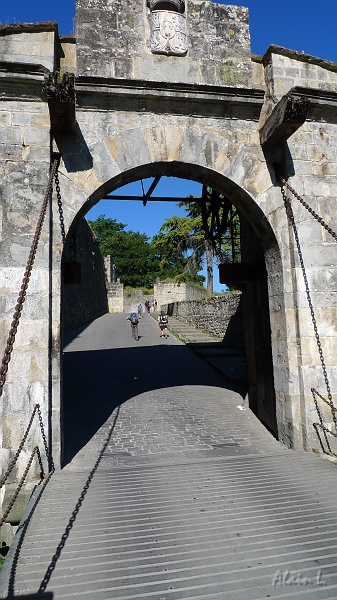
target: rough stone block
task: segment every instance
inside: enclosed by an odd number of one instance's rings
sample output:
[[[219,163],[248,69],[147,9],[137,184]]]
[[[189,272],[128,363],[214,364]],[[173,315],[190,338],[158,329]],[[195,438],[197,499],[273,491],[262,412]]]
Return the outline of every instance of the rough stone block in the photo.
[[[23,140],[25,145],[46,146],[50,146],[50,133],[49,129],[43,128],[34,128],[30,127],[24,131]]]
[[[17,499],[6,520],[8,524],[12,523],[19,524],[24,514],[27,505],[32,493],[35,485],[31,483],[23,487]],[[5,512],[12,498],[15,491],[16,484],[12,484],[7,486],[6,486],[4,502],[3,503],[3,511]]]
[[[55,34],[55,27],[50,31],[38,31],[38,25],[28,25],[25,32],[19,25],[12,25],[2,30],[0,38],[0,52],[3,61],[18,63],[41,64],[51,71],[54,71]]]

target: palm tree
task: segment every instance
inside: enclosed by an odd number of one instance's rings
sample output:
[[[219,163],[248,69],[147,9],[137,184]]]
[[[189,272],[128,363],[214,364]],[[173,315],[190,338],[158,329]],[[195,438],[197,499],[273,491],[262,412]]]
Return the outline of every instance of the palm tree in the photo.
[[[207,273],[207,294],[213,294],[213,283],[214,279],[213,270],[214,256],[218,262],[238,262],[240,258],[240,246],[239,239],[240,227],[239,216],[231,202],[217,191],[203,185],[201,199],[197,199],[193,196],[188,196],[187,200],[178,204],[186,209],[187,217],[181,217],[175,216],[166,220],[163,224],[153,242],[156,248],[169,254],[183,255],[188,256],[183,272],[188,275],[195,274],[200,268],[203,259],[205,256]]]

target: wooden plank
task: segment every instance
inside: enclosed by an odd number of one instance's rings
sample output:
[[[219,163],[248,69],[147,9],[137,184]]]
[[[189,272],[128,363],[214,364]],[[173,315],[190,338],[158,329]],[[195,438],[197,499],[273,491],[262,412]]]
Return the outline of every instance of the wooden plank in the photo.
[[[57,135],[75,135],[76,131],[76,119],[75,96],[74,74],[65,73],[60,81],[58,73],[49,73],[45,79],[45,87],[50,115],[51,129],[52,134]]]
[[[236,284],[245,283],[249,281],[251,276],[250,273],[250,267],[248,263],[224,263],[218,265],[219,273],[219,282],[222,284]]]
[[[260,131],[260,142],[264,149],[272,149],[288,140],[291,135],[305,122],[309,107],[309,100],[306,98],[296,98],[290,96],[284,96],[276,106]]]

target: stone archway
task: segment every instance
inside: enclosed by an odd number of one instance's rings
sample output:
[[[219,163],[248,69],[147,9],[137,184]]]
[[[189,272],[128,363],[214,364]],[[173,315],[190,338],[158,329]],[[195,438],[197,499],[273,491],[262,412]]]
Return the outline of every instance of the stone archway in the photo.
[[[278,436],[278,427],[276,411],[275,392],[272,352],[272,339],[276,337],[275,331],[271,331],[270,322],[267,275],[272,282],[276,282],[276,277],[281,271],[281,258],[276,239],[271,227],[259,207],[245,191],[227,178],[211,170],[190,163],[188,164],[176,161],[147,164],[128,170],[107,182],[92,194],[75,218],[69,230],[68,239],[83,213],[84,209],[98,202],[101,196],[110,192],[127,183],[145,178],[161,175],[187,178],[215,188],[230,198],[239,210],[243,220],[246,242],[245,255],[250,257],[252,277],[249,286],[243,295],[247,349],[250,391],[249,396],[250,406],[260,419],[274,434]],[[281,304],[283,301],[281,295],[270,285],[269,294]],[[278,390],[279,383],[276,379],[276,395],[285,393],[285,389]]]
[[[78,219],[107,192],[146,174],[195,177],[212,187],[226,191],[246,217],[256,240],[256,257],[261,256],[263,286],[251,291],[257,307],[268,297],[278,433],[281,441],[294,448],[320,450],[314,427],[319,417],[310,391],[313,386],[324,394],[328,375],[331,380],[331,400],[336,400],[336,248],[317,221],[313,221],[298,203],[293,206],[320,338],[318,349],[296,249],[277,181],[285,173],[301,196],[305,196],[320,216],[336,230],[336,66],[325,60],[271,45],[263,57],[251,55],[247,9],[196,0],[173,0],[178,8],[186,7],[170,25],[169,45],[158,45],[157,28],[162,15],[153,15],[158,1],[98,0],[90,4],[77,0],[76,38],[59,38],[56,23],[18,24],[2,28],[5,67],[1,123],[5,144],[1,144],[1,204],[0,208],[1,266],[1,304],[4,317],[0,330],[0,336],[5,346],[12,310],[15,305],[48,176],[52,149],[63,154],[60,175],[65,230],[69,236]],[[43,233],[4,392],[1,456],[7,465],[8,453],[13,453],[24,433],[33,405],[39,402],[57,465],[60,455],[61,375],[60,371],[61,273],[62,246],[55,198]],[[291,109],[303,101],[311,108],[298,119]],[[183,18],[187,26],[188,44],[182,47],[182,33]],[[28,59],[22,33],[35,50]],[[332,418],[327,408],[322,416],[326,424]],[[167,9],[167,2],[158,7],[162,13]],[[327,371],[322,369],[322,351]],[[49,89],[44,78],[49,73]]]

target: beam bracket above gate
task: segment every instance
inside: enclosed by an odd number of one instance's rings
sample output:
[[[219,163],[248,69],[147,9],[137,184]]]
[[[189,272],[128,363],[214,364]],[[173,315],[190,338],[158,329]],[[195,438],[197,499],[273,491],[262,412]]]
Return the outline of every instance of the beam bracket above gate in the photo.
[[[76,119],[75,92],[74,74],[65,72],[61,80],[58,72],[45,74],[45,88],[50,115],[51,131],[52,135],[59,135],[74,136],[76,133]]]
[[[294,95],[290,92],[280,100],[271,113],[263,126],[260,130],[260,142],[264,150],[273,150],[277,147],[285,143],[289,138],[306,120],[310,104],[308,99]]]

